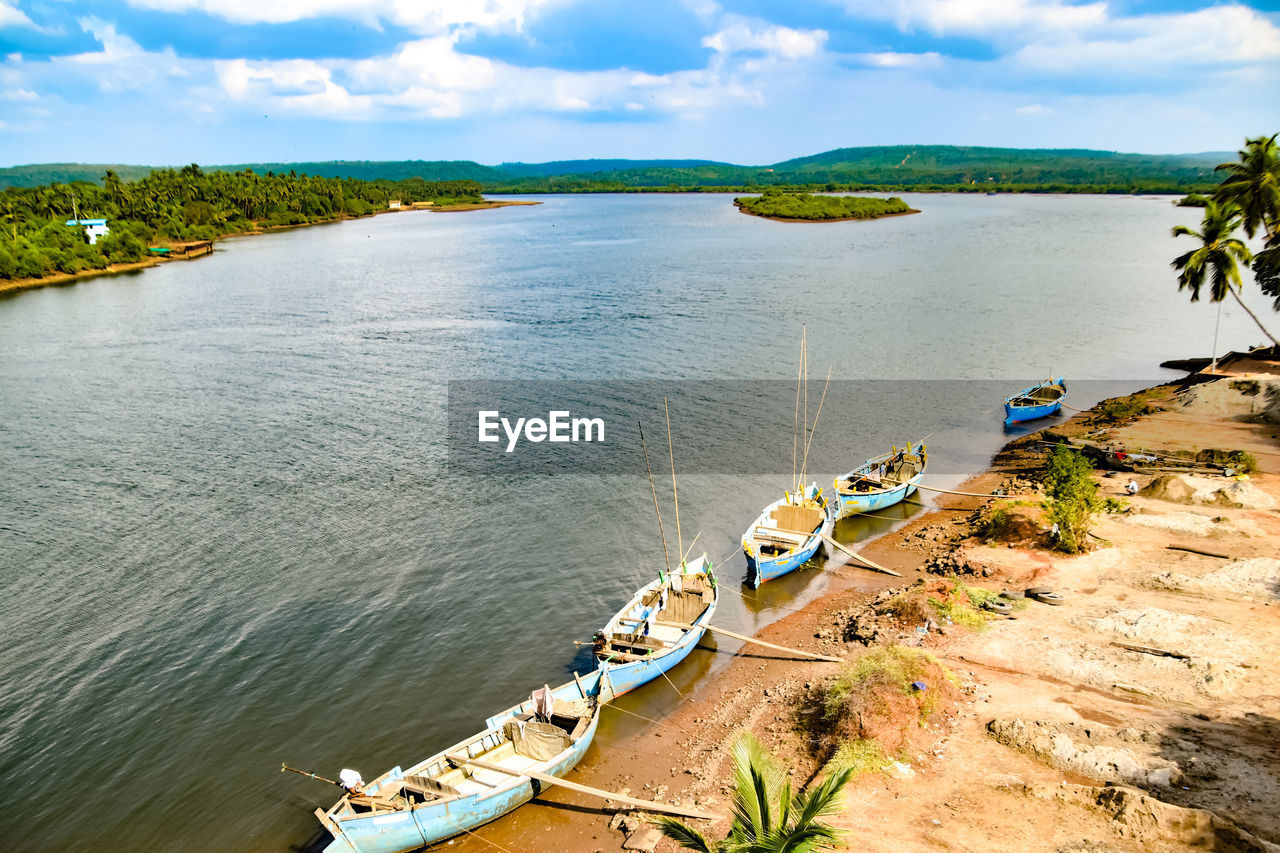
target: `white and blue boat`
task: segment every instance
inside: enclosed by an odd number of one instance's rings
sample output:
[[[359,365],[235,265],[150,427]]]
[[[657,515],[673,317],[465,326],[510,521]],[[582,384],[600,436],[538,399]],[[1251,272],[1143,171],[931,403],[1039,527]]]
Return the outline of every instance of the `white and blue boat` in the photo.
[[[681,564],[678,570],[669,574],[661,573],[658,579],[641,588],[595,637],[594,652],[597,660],[609,667],[609,676],[614,696],[620,696],[666,673],[685,659],[701,639],[716,609],[717,587],[711,564],[705,553],[700,558]]]
[[[1046,417],[1058,413],[1066,396],[1067,391],[1064,378],[1051,379],[1028,388],[1005,400],[1004,407],[1006,415],[1005,426],[1009,426],[1015,423]]]
[[[367,784],[362,782],[327,810],[316,809],[315,814],[333,839],[323,849],[324,853],[404,853],[460,834],[502,816],[538,795],[545,784],[522,771],[560,777],[573,768],[586,752],[597,730],[600,706],[613,696],[607,665],[575,680],[487,719],[485,730],[405,770],[397,766]],[[481,761],[488,767],[478,767],[460,759]]]
[[[881,509],[897,504],[915,492],[927,465],[927,450],[923,443],[908,443],[906,447],[869,459],[834,482],[836,498],[836,519]]]
[[[814,482],[795,492],[787,492],[783,498],[769,505],[743,534],[742,545],[747,560],[750,583],[755,587],[801,567],[813,557],[825,539],[830,536],[834,521],[829,511],[828,501]]]

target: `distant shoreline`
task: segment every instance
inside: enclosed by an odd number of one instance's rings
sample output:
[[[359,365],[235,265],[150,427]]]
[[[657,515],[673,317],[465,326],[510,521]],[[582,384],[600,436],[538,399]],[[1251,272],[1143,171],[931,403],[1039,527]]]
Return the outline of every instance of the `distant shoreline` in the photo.
[[[542,204],[542,201],[514,200],[487,200],[482,203],[467,203],[442,207],[426,207],[417,209],[440,213],[461,212],[490,209],[511,206],[525,206]]]
[[[193,260],[199,258],[171,258],[150,257],[137,262],[110,265],[101,269],[87,270],[76,273],[60,273],[34,278],[0,280],[0,298],[28,290],[73,283],[100,277],[107,277],[136,272],[176,260]],[[277,232],[363,219],[378,215],[418,211],[439,212],[464,212],[514,206],[537,205],[542,201],[487,200],[481,203],[467,203],[438,208],[430,207],[408,207],[396,210],[391,209],[375,211],[363,216],[347,216],[290,225],[260,227],[249,231],[233,232],[221,235],[213,242],[235,237],[257,236]],[[198,257],[211,255],[211,251]]]

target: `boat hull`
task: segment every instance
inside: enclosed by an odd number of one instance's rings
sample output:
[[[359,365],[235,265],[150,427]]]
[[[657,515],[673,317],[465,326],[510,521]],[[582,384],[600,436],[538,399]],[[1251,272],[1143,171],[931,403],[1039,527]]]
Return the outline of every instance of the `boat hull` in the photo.
[[[684,564],[671,577],[679,576],[687,580],[697,578],[703,585],[708,585],[713,593],[704,610],[688,623],[694,625],[694,629],[683,633],[672,645],[642,660],[619,662],[605,652],[597,651],[597,659],[609,664],[609,681],[612,697],[620,696],[662,675],[681,663],[704,636],[706,628],[715,613],[718,597],[711,565],[705,554],[690,563]],[[641,588],[622,610],[612,618],[601,633],[606,636],[621,631],[623,623],[634,626],[648,619],[653,612],[653,608],[644,606],[645,598],[666,586],[668,579],[664,577]]]
[[[911,483],[889,491],[863,495],[851,495],[837,494],[838,506],[838,517],[840,518],[882,509],[898,504],[917,491],[916,483],[920,475],[918,475]]]
[[[615,696],[620,696],[645,684],[674,668],[684,660],[701,639],[705,632],[705,627],[700,626],[697,630],[688,632],[679,644],[664,653],[643,661],[634,661],[623,664],[613,665],[610,671],[610,677],[615,689]]]
[[[1003,425],[1007,426],[1051,416],[1060,412],[1066,396],[1066,385],[1064,379],[1060,378],[1056,380],[1028,387],[1018,394],[1006,399],[1004,406],[1006,417]],[[1012,401],[1029,396],[1040,388],[1060,386],[1063,392],[1057,399],[1040,405],[1024,406],[1011,406]]]
[[[902,452],[921,456],[922,462],[921,470],[900,486],[890,489],[862,492],[846,493],[840,489],[840,480],[847,480],[863,475],[890,460],[895,453],[887,453],[868,460],[858,467],[836,480],[834,492],[836,497],[836,515],[838,519],[882,509],[896,505],[918,491],[917,485],[921,480],[927,467],[927,456],[922,443],[909,443]]]
[[[1043,418],[1056,414],[1061,410],[1061,401],[1056,401],[1042,406],[1024,407],[1015,407],[1005,404],[1006,417],[1004,421],[1006,425]]]
[[[753,587],[757,588],[762,584],[798,569],[812,559],[822,544],[822,535],[830,535],[831,521],[825,521],[820,529],[821,535],[815,534],[808,539],[802,548],[778,557],[768,558],[758,557],[749,552],[745,552],[748,568],[748,576]]]
[[[500,817],[534,798],[547,786],[543,783],[525,776],[512,776],[510,781],[483,792],[439,802],[428,802],[403,811],[330,820],[327,824],[334,839],[323,849],[325,853],[403,853],[456,836]],[[594,738],[599,720],[598,706],[585,732],[573,745],[550,762],[537,766],[540,772],[558,777],[564,775],[579,763]],[[488,719],[489,729],[495,729],[516,716],[521,708],[517,707]],[[377,794],[381,784],[396,781],[403,775],[398,767],[369,787],[370,793]],[[589,693],[596,691],[602,670],[597,670],[581,680]],[[580,694],[573,682],[554,690],[556,697],[573,698]]]

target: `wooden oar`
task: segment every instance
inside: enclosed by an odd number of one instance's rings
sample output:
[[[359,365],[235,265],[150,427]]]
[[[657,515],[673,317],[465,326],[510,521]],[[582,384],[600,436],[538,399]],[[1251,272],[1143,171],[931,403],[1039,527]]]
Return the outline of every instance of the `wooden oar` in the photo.
[[[776,645],[714,626],[706,625],[705,628],[710,631],[726,635],[742,641],[766,647],[771,649],[827,662],[844,663],[842,659],[830,656],[809,652],[803,650]],[[686,623],[658,621],[655,623],[660,626],[672,627],[685,630],[689,630],[695,627]]]
[[[553,776],[530,770],[513,770],[460,755],[446,754],[447,759],[458,764],[468,764],[479,768],[512,776],[526,776],[545,783],[609,800],[615,801],[650,811],[673,814],[700,820],[715,820],[716,816],[691,809],[659,802],[639,799],[575,783]]]
[[[765,530],[777,530],[778,532],[807,537],[817,536],[830,545],[865,564],[871,569],[898,577],[903,577],[899,573],[878,564],[864,557],[841,544],[834,539],[819,532],[812,532],[808,533],[778,528],[759,528]]]

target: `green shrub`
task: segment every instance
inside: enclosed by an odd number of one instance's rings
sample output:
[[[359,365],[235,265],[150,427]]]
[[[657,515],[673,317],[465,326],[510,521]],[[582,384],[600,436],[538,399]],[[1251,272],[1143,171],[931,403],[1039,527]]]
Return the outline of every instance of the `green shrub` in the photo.
[[[851,779],[869,772],[883,772],[892,764],[891,760],[886,754],[884,749],[877,741],[868,739],[857,739],[839,744],[835,753],[824,765],[822,775],[829,776],[842,770],[848,770]]]
[[[1082,454],[1063,445],[1058,445],[1051,455],[1045,477],[1045,498],[1043,504],[1048,519],[1059,526],[1055,547],[1067,553],[1077,553],[1084,550],[1085,540],[1094,516],[1104,508],[1104,503],[1098,495],[1098,485],[1092,475],[1092,467]]]

